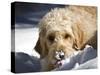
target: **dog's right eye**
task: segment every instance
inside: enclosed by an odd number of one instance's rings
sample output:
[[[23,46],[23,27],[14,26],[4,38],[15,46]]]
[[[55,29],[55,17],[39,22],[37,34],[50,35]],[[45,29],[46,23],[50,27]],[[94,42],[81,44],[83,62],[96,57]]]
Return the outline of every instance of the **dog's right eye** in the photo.
[[[66,39],[71,36],[68,34],[67,34],[63,37]]]
[[[50,42],[53,42],[55,38],[54,36],[49,36],[48,39]]]

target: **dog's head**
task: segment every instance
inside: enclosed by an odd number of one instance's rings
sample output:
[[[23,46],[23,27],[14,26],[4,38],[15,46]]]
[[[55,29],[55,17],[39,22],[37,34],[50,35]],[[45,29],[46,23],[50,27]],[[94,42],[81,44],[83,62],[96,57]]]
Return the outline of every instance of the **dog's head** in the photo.
[[[41,58],[48,57],[48,60],[52,60],[49,62],[52,62],[56,60],[61,60],[65,58],[66,57],[68,57],[74,53],[75,50],[76,52],[76,49],[80,49],[81,47],[82,40],[83,36],[83,33],[81,32],[79,23],[76,23],[76,25],[72,25],[72,23],[70,19],[71,18],[65,17],[68,15],[63,16],[63,12],[62,14],[61,12],[57,14],[53,13],[53,14],[50,13],[43,18],[40,23],[41,26],[40,29],[39,37],[37,43],[35,47],[35,50],[40,54]]]

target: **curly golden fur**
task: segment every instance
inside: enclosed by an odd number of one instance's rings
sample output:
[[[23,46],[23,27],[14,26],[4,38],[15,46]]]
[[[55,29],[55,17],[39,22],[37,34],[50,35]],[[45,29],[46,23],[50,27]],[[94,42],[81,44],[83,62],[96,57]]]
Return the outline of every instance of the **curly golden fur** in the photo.
[[[39,25],[40,25],[39,36],[37,43],[35,47],[35,50],[40,54],[41,58],[42,71],[48,71],[53,69],[56,68],[55,64],[57,59],[55,57],[55,52],[58,51],[58,52],[62,50],[64,53],[64,57],[68,57],[73,54],[73,52],[77,50],[81,50],[86,44],[90,44],[91,45],[95,48],[97,48],[97,27],[96,23],[97,19],[96,20],[97,9],[96,7],[80,6],[68,6],[64,8],[55,8],[51,10],[51,11],[46,14],[40,22]]]

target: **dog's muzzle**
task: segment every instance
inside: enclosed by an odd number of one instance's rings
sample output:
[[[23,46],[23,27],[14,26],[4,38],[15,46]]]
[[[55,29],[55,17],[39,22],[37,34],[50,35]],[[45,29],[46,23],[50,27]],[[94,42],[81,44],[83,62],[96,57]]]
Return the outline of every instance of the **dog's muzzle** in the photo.
[[[62,61],[65,57],[65,53],[61,50],[60,51],[56,51],[55,54],[55,58],[60,61],[61,59]]]

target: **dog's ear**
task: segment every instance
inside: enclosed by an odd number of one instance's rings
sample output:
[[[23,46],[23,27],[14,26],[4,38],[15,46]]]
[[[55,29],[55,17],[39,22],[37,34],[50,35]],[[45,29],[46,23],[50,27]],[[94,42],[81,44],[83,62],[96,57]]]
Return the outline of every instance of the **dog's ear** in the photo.
[[[83,48],[84,40],[83,41],[84,37],[84,33],[81,28],[82,28],[80,24],[78,23],[76,24],[73,26],[72,25],[72,29],[74,36],[74,40],[73,47],[77,50],[79,50]]]
[[[43,58],[48,54],[48,50],[46,44],[44,37],[40,36],[39,37],[35,47],[35,50],[39,53],[41,58]]]
[[[40,43],[40,38],[38,38],[38,40],[34,48],[41,56],[41,48],[42,50]]]

